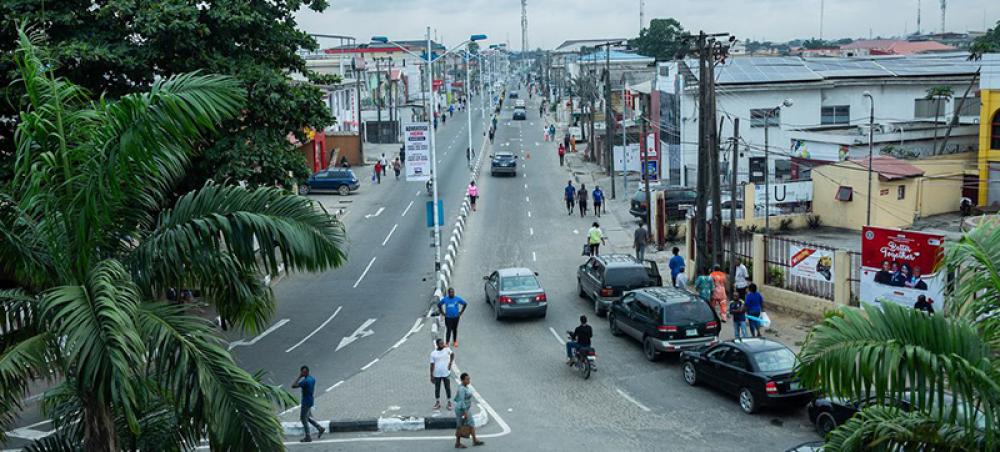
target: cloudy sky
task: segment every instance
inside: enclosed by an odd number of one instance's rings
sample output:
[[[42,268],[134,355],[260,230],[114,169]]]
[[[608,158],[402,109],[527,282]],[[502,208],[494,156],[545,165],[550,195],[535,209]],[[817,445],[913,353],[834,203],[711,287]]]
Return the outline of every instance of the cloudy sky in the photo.
[[[386,35],[397,40],[423,38],[426,25],[435,28],[446,43],[456,43],[473,33],[486,33],[492,43],[510,40],[511,48],[520,49],[520,0],[330,0],[332,6],[323,14],[307,11],[298,12],[300,28],[312,33],[350,35],[366,42],[371,35]],[[646,19],[675,16],[687,30],[727,31],[742,39],[788,40],[793,38],[820,36],[820,0],[646,0]],[[529,46],[550,49],[565,40],[598,37],[632,37],[639,33],[639,0],[528,0]],[[875,36],[899,35],[916,30],[917,0],[826,0],[823,37],[867,37],[870,29]],[[951,0],[947,16],[948,31],[983,30],[984,22],[991,27],[1000,17],[1000,0]],[[922,29],[936,31],[940,28],[939,0],[923,0]]]

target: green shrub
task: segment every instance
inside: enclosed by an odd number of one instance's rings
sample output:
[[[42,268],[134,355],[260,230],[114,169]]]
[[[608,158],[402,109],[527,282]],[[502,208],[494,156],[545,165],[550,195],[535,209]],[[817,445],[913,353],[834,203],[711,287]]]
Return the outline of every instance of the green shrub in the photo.
[[[809,215],[807,218],[807,225],[809,229],[818,229],[822,225],[822,221],[819,215]]]
[[[784,271],[781,267],[775,266],[769,266],[769,285],[779,287],[784,287]]]
[[[780,219],[779,230],[782,231],[787,231],[791,230],[791,226],[793,221],[791,218]]]

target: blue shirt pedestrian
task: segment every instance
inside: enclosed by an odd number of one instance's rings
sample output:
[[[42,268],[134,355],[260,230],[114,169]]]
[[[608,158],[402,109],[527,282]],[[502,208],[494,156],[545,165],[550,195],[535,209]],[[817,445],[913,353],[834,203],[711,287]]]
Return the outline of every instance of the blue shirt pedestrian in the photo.
[[[668,265],[671,271],[671,277],[675,280],[677,275],[685,268],[685,261],[683,257],[675,254],[669,261]]]
[[[763,298],[759,292],[753,291],[746,294],[745,300],[746,312],[752,314],[758,314],[762,312]]]
[[[314,406],[314,399],[315,379],[310,374],[300,379],[299,386],[302,390],[301,399],[301,405],[304,407],[310,407]]]
[[[575,198],[576,189],[575,187],[571,185],[567,185],[564,190],[565,194],[565,199],[568,200],[574,200]]]
[[[595,204],[599,204],[603,203],[603,191],[598,188],[595,188],[592,194],[593,200]]]
[[[454,296],[446,296],[441,299],[437,305],[440,310],[443,306],[446,318],[458,318],[461,312],[461,308],[467,305],[466,301],[460,297]]]

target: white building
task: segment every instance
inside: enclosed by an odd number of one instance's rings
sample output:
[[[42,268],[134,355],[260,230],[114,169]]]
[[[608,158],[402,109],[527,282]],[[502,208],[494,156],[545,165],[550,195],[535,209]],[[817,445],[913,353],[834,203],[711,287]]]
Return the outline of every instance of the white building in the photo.
[[[967,53],[927,56],[845,58],[758,57],[731,58],[716,68],[717,119],[722,121],[720,140],[723,151],[733,133],[732,118],[740,118],[741,141],[738,180],[747,181],[753,171],[755,177],[763,175],[765,130],[769,133],[770,158],[767,163],[773,180],[789,180],[791,176],[791,157],[796,156],[793,138],[802,138],[800,130],[823,126],[856,126],[868,123],[870,104],[864,93],[869,91],[874,99],[874,116],[880,130],[897,130],[891,124],[917,121],[934,123],[936,109],[942,137],[948,121],[955,115],[959,97],[965,92],[980,64],[966,61]],[[656,88],[659,92],[661,138],[665,152],[663,165],[679,176],[680,182],[693,186],[696,179],[698,141],[698,66],[696,60],[659,63]],[[976,95],[978,86],[973,86],[959,117],[960,124],[976,124],[979,120],[980,99]],[[955,98],[940,102],[925,99],[928,88],[950,86]],[[723,152],[720,162],[724,163],[723,174],[728,174],[730,152]],[[781,106],[786,99],[793,101],[791,107]],[[769,110],[773,112],[765,122]]]

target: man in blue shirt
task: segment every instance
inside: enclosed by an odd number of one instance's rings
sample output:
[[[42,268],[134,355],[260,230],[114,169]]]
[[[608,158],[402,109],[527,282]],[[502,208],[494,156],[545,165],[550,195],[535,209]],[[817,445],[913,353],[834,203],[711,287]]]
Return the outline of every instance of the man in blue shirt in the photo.
[[[576,195],[576,188],[573,186],[572,181],[568,181],[568,185],[564,189],[565,194],[564,197],[569,216],[573,214],[574,206]]]
[[[760,317],[763,310],[763,303],[764,301],[762,296],[758,291],[757,284],[751,283],[748,288],[748,292],[745,299],[745,308],[747,317],[749,321],[749,327],[751,335],[756,337],[760,337]]]
[[[447,296],[442,298],[437,305],[440,313],[445,319],[446,332],[445,343],[447,344],[450,339],[452,348],[458,348],[457,336],[458,324],[461,316],[465,311],[467,304],[465,300],[456,296],[453,288],[449,288],[447,292]]]
[[[304,428],[305,436],[301,441],[304,442],[311,442],[309,427],[310,423],[318,430],[317,438],[321,438],[326,431],[320,424],[311,417],[311,409],[314,404],[315,379],[309,373],[309,368],[305,366],[300,367],[300,374],[292,385],[292,388],[301,388],[300,411],[300,419]]]
[[[676,283],[677,275],[684,269],[685,265],[685,261],[683,257],[679,255],[679,248],[674,246],[672,250],[673,256],[669,259],[668,265],[671,271],[672,285],[676,287]]]

